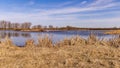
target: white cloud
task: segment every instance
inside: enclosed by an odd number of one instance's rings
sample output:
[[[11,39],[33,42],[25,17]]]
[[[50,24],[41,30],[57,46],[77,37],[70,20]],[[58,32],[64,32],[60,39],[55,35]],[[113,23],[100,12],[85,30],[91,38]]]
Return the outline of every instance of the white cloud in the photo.
[[[83,1],[79,4],[83,4],[82,5],[87,3],[87,1]]]
[[[114,1],[115,0],[95,0],[94,2],[89,5],[90,6],[99,6],[108,4]]]
[[[108,5],[96,7],[86,7],[82,8],[80,7],[81,8],[77,7],[79,8],[73,7],[66,8],[60,9],[55,9],[49,10],[45,10],[41,12],[39,12],[43,15],[47,15],[60,14],[68,14],[72,13],[85,12],[93,11],[102,10],[115,6],[117,4],[108,4]]]
[[[62,7],[63,6],[69,5],[73,3],[73,1],[69,1],[61,4],[58,4],[56,5],[57,7]],[[55,5],[54,6],[55,6]]]
[[[48,9],[50,10],[46,9],[48,10],[43,9],[45,10],[40,9],[40,12],[41,15],[48,15],[61,14],[69,14],[74,13],[87,12],[92,11],[105,10],[112,8],[119,5],[119,4],[115,2],[114,4],[113,0],[95,0],[95,1],[91,3],[86,6],[82,7],[67,7],[56,9],[58,8],[54,9]],[[83,1],[83,2],[80,3],[83,4],[87,3],[87,1]],[[68,2],[67,4],[71,4],[71,2]],[[66,3],[60,5],[64,5],[65,4],[66,5]],[[39,10],[39,9],[35,9],[35,10]]]

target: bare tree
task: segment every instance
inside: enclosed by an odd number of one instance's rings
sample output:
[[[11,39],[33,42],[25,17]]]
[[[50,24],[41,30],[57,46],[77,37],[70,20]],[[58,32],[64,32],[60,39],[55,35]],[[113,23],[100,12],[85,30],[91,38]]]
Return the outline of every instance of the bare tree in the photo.
[[[42,26],[40,25],[35,25],[31,27],[34,29],[42,29]]]
[[[51,25],[49,25],[49,28],[55,28]]]
[[[21,28],[26,29],[30,29],[30,28],[32,24],[30,22],[26,22],[21,24]]]
[[[9,21],[7,21],[6,25],[6,29],[10,29],[11,27],[11,22]]]
[[[1,21],[1,28],[4,29],[5,29],[6,21],[2,20],[4,21]]]

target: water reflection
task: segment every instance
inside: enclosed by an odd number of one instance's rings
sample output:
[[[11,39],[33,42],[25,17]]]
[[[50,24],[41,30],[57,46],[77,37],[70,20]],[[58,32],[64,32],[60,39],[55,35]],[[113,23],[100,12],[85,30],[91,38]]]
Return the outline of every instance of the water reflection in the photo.
[[[25,41],[29,39],[32,39],[36,41],[37,43],[38,36],[42,34],[44,38],[44,34],[45,36],[46,34],[51,36],[52,34],[52,38],[53,42],[57,42],[64,39],[66,37],[70,37],[78,35],[82,36],[81,37],[86,39],[91,33],[91,32],[96,34],[98,36],[96,37],[103,38],[112,38],[112,35],[106,35],[102,33],[105,31],[94,31],[96,30],[92,31],[88,31],[82,30],[84,31],[67,31],[53,32],[29,32],[15,31],[0,31],[0,37],[3,39],[7,36],[12,39],[13,43],[17,45],[17,46],[21,46],[25,45]]]
[[[0,31],[0,36],[2,39],[6,37],[7,35],[9,38],[14,37],[22,37],[27,38],[31,37],[31,34],[26,32],[22,32],[12,31]]]

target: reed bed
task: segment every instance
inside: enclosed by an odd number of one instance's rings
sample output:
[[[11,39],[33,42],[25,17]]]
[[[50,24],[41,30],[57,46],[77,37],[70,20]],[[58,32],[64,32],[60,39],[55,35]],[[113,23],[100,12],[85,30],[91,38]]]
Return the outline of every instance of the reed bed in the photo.
[[[91,35],[87,38],[89,39],[85,39],[79,36],[72,37],[70,38],[66,38],[63,40],[55,44],[52,42],[51,37],[50,38],[47,34],[45,37],[40,36],[38,39],[38,43],[36,44],[35,45],[35,41],[31,39],[26,41],[26,45],[23,47],[18,47],[13,44],[11,40],[7,37],[6,38],[4,41],[1,41],[0,46],[0,68],[120,68],[120,37],[118,37],[111,39],[108,40],[104,39],[98,39],[95,35]]]
[[[120,30],[113,30],[105,32],[105,34],[120,34]]]

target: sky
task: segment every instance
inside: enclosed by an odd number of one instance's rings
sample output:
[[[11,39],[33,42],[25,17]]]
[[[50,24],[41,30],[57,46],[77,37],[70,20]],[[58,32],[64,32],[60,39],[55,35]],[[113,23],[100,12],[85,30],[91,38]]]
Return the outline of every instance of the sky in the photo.
[[[45,26],[46,25],[51,25],[61,27],[61,26],[65,26],[70,25],[68,26],[85,27],[116,27],[120,27],[120,0],[0,0],[0,20],[4,20],[9,21],[16,23],[17,22],[21,23],[26,22],[30,22],[34,25],[36,25],[40,24]]]

